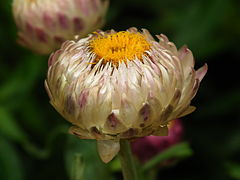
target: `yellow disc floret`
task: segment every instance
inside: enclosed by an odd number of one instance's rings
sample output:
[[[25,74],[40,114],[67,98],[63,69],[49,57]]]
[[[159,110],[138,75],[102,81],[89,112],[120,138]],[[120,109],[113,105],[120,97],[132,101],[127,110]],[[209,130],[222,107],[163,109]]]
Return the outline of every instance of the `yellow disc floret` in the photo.
[[[90,48],[91,46],[93,52],[97,55],[96,62],[98,62],[102,58],[104,63],[110,62],[115,65],[117,65],[121,62],[127,63],[127,60],[133,60],[137,58],[138,60],[142,60],[142,57],[146,51],[150,49],[150,44],[142,34],[138,33],[133,33],[126,31],[121,31],[121,32],[110,34],[105,35],[100,35],[96,38],[90,42]]]

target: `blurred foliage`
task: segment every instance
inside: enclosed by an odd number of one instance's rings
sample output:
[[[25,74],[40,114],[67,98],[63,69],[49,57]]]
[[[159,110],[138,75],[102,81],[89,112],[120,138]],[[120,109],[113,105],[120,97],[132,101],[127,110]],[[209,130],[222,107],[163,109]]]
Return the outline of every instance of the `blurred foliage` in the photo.
[[[112,179],[110,171],[110,167],[102,162],[98,156],[97,151],[96,145],[95,141],[91,140],[80,140],[76,137],[69,137],[68,140],[68,144],[66,148],[65,158],[66,164],[66,168],[70,176],[72,172],[73,174],[72,168],[72,164],[74,161],[79,161],[77,158],[80,158],[77,156],[81,156],[81,163],[82,164],[78,163],[79,169],[84,168],[84,170],[80,179],[72,179],[75,180],[79,180],[83,179],[84,180],[90,180],[98,178],[96,179],[104,179],[108,180]],[[76,162],[75,163],[77,166]]]
[[[192,155],[193,153],[188,143],[184,142],[180,143],[168,148],[168,149],[159,154],[151,159],[142,166],[142,171],[148,171],[162,163],[163,163],[168,160],[173,159],[180,160],[180,159],[188,157]]]
[[[184,118],[185,132],[185,138],[190,144],[194,152],[193,156],[180,162],[172,167],[163,169],[154,175],[160,179],[177,180],[223,180],[240,179],[240,116],[239,112],[240,96],[239,77],[240,53],[239,49],[240,33],[240,0],[184,0],[180,1],[174,0],[162,1],[158,0],[112,0],[107,17],[105,29],[125,30],[130,27],[147,28],[153,34],[165,33],[179,48],[186,43],[193,52],[198,67],[205,62],[209,64],[209,70],[197,96],[192,103],[198,107],[193,114]],[[53,179],[61,180],[65,179],[80,180],[104,179],[108,180],[121,178],[119,171],[119,163],[117,158],[111,163],[107,165],[102,163],[97,155],[94,141],[82,140],[67,134],[68,124],[55,111],[48,102],[48,98],[43,85],[47,69],[47,57],[38,56],[16,44],[16,38],[17,30],[13,21],[11,11],[11,1],[2,1],[0,8],[0,51],[0,175],[0,179],[8,180]],[[77,175],[72,173],[75,167],[82,169]],[[162,159],[161,153],[158,158]],[[184,148],[179,150],[184,152]]]

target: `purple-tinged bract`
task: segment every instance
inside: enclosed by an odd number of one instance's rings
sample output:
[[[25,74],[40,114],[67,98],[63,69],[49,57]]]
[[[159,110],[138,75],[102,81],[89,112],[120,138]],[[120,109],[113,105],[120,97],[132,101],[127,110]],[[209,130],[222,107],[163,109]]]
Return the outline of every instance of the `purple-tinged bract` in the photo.
[[[78,35],[79,37],[83,37],[89,33],[101,27],[103,23],[105,14],[108,6],[108,0],[13,0],[13,13],[15,21],[19,30],[18,35],[18,42],[22,45],[32,50],[37,53],[42,54],[49,54],[53,51],[59,48],[65,40],[74,39],[74,35]]]

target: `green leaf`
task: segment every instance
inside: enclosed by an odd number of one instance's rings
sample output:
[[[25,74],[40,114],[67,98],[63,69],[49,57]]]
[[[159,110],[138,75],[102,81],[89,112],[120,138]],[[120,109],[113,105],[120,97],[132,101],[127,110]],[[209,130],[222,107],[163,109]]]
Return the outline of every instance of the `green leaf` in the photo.
[[[188,157],[192,155],[193,153],[193,152],[190,147],[188,143],[187,142],[183,142],[175,145],[162,152],[151,159],[142,167],[142,171],[146,171],[150,169],[164,161],[169,159],[174,158],[180,159]]]
[[[240,178],[240,164],[232,162],[230,162],[226,164],[226,167],[230,176],[235,179],[239,180]]]
[[[217,27],[221,26],[224,21],[223,21],[225,14],[230,9],[231,2],[227,0],[212,0],[207,2],[207,7],[205,1],[192,1],[188,3],[181,3],[185,5],[181,8],[169,10],[165,19],[159,18],[159,22],[161,20],[165,21],[165,26],[170,26],[168,30],[173,31],[174,36],[173,38],[179,47],[185,44],[187,44],[194,53],[196,55],[197,53],[198,58],[203,57],[200,60],[204,58],[204,62],[207,55],[212,54],[217,52],[227,46],[226,40],[223,38],[218,38],[218,33],[219,29]],[[223,12],[225,13],[218,13]]]
[[[23,168],[21,162],[20,164],[20,160],[19,156],[14,148],[12,144],[8,143],[4,138],[0,136],[0,179],[5,180],[21,180],[25,179],[22,177],[24,176],[23,172]]]
[[[117,157],[113,159],[109,164],[112,171],[115,172],[121,171],[121,163],[118,157]]]
[[[11,112],[4,108],[0,107],[0,134],[2,134],[11,139],[15,141],[22,142],[26,141],[27,137],[27,136],[21,128],[17,123],[15,118],[12,116]]]
[[[71,176],[71,172],[72,168],[71,168],[75,158],[74,156],[77,154],[81,154],[82,157],[84,162],[84,166],[83,179],[86,180],[90,180],[98,178],[97,179],[112,180],[110,168],[108,164],[104,164],[100,159],[97,153],[96,141],[94,140],[82,140],[78,138],[73,136],[69,136],[69,139],[67,148],[65,156],[66,163],[66,167],[68,171],[70,176]],[[81,165],[80,170],[81,171],[82,170],[82,166]]]
[[[8,79],[4,81],[4,83],[0,85],[0,90],[1,88],[0,95],[0,101],[5,104],[5,106],[9,104],[14,103],[18,100],[22,100],[25,96],[29,96],[30,91],[36,82],[37,79],[43,75],[44,66],[47,67],[47,61],[45,58],[32,55],[27,56],[23,58],[25,59],[19,59],[19,64],[16,69],[13,70],[9,75]],[[18,102],[19,105],[22,102]]]
[[[0,107],[0,135],[2,135],[20,144],[25,151],[39,159],[45,159],[49,157],[51,153],[52,145],[52,144],[55,140],[60,134],[66,134],[68,128],[69,127],[64,124],[65,125],[60,125],[56,127],[49,133],[48,138],[45,143],[45,144],[44,148],[40,148],[31,142],[30,142],[28,137],[18,124],[15,119],[12,115],[10,111],[9,111],[5,108]]]
[[[51,155],[53,147],[52,148],[53,143],[57,138],[58,136],[62,134],[66,134],[68,127],[69,126],[64,125],[60,125],[56,127],[48,134],[48,137],[45,143],[45,144],[44,148],[40,148],[38,147],[34,144],[27,140],[22,144],[22,147],[30,154],[37,158],[42,159],[46,159]]]

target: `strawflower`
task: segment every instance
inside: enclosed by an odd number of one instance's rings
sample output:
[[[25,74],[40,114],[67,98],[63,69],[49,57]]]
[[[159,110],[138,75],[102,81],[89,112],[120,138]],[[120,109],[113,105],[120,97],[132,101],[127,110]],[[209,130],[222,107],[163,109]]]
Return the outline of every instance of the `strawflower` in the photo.
[[[28,48],[37,53],[42,54],[49,54],[53,51],[59,48],[64,41],[69,39],[73,39],[76,34],[80,37],[83,37],[89,33],[101,27],[103,23],[105,14],[108,6],[108,0],[13,0],[13,13],[16,24],[19,30],[18,35],[18,42],[22,45]]]
[[[151,135],[158,136],[167,135],[169,121],[187,115],[196,109],[190,104],[198,89],[200,83],[207,71],[207,64],[196,71],[194,68],[194,59],[191,51],[185,46],[178,50],[173,43],[169,41],[165,35],[157,35],[159,41],[155,41],[148,31],[144,29],[140,32],[135,28],[131,28],[127,30],[119,32],[112,30],[104,32],[100,30],[89,35],[85,38],[66,42],[62,45],[61,49],[52,54],[49,60],[49,67],[45,85],[50,98],[50,102],[57,111],[67,120],[74,125],[70,129],[71,133],[83,139],[96,139],[98,143],[98,149],[101,159],[105,162],[109,162],[118,152],[120,148],[119,141],[123,139],[132,139]]]

